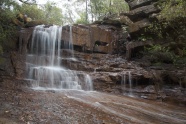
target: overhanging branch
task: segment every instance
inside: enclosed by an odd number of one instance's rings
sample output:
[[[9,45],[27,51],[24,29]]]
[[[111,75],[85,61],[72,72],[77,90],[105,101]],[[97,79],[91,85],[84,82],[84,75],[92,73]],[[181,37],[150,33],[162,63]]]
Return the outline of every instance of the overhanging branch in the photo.
[[[21,2],[25,4],[33,5],[37,5],[35,0],[18,0]]]

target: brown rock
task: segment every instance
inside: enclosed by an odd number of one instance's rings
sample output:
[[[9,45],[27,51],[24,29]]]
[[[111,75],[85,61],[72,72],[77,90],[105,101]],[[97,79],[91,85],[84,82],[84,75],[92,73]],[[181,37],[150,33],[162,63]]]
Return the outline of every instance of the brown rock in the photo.
[[[121,14],[120,19],[121,24],[130,25],[134,24],[133,23],[130,19],[129,17],[122,15]]]
[[[143,20],[136,22],[130,25],[129,26],[129,32],[133,37],[133,35],[137,35],[139,32],[141,35],[141,31],[145,28],[149,26],[151,24],[149,20],[147,19],[143,19]]]
[[[128,13],[124,13],[120,14],[123,15],[128,16],[131,20],[131,21],[135,22],[141,20],[145,18],[146,18],[150,17],[148,16],[154,13],[156,13],[160,12],[160,10],[152,4],[152,5],[143,6],[135,9],[131,11]]]
[[[72,27],[72,34],[73,44],[82,48],[82,50],[89,51],[93,51],[97,52],[106,53],[112,52],[112,41],[114,40],[112,36],[112,32],[113,33],[109,26],[101,26],[103,27],[96,25],[88,25],[90,26],[82,25],[75,25],[73,26]],[[65,42],[69,42],[70,35],[69,34],[69,26],[67,26],[63,28],[62,39]],[[100,44],[97,46],[95,46],[95,42],[99,42]]]
[[[131,0],[133,1],[129,1],[128,3],[130,7],[132,10],[137,8],[140,7],[144,6],[149,5],[154,2],[157,2],[159,0]]]
[[[26,67],[25,62],[25,56],[16,52],[12,52],[10,58],[11,56],[12,63],[15,73],[16,78],[24,78],[26,72],[25,71]]]

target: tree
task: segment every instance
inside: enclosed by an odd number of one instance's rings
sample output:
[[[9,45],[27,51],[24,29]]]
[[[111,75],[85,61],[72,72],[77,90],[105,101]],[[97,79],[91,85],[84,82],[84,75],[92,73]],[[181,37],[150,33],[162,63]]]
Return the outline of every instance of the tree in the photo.
[[[64,15],[63,22],[65,24],[72,24],[76,21],[74,21],[75,16],[74,15],[71,7],[73,3],[71,4],[67,3],[63,5],[63,6],[65,10],[64,11],[63,17]]]
[[[22,5],[19,9],[19,13],[26,14],[26,15],[34,20],[44,20],[44,12],[40,7],[39,9],[37,5],[33,5],[23,4]]]
[[[79,14],[80,16],[80,18],[76,20],[76,23],[79,24],[87,24],[87,19],[86,14],[87,13],[83,12]]]
[[[62,10],[56,6],[56,4],[52,2],[47,2],[47,3],[43,5],[42,4],[40,8],[38,5],[34,4],[22,4],[19,8],[17,13],[20,13],[26,15],[32,19],[33,20],[39,20],[44,22],[50,24],[62,25],[63,23],[63,21]]]
[[[47,2],[43,7],[42,5],[42,9],[44,13],[44,19],[50,24],[62,25],[63,23],[63,21],[62,10],[56,6],[56,4],[52,2]]]
[[[76,3],[86,4],[85,5],[86,9],[81,11],[83,12],[81,13],[85,13],[86,19],[88,23],[89,21],[88,17],[91,17],[91,21],[99,20],[103,19],[103,17],[113,14],[117,14],[124,11],[128,11],[129,9],[128,4],[123,0],[103,0],[105,1],[101,0],[77,0]],[[83,17],[82,15],[79,17]]]
[[[184,0],[167,0],[167,1],[161,4],[160,8],[162,9],[161,13],[161,17],[162,17],[168,21],[173,20],[176,18],[182,18],[180,17],[185,18],[186,16],[186,10],[185,5],[186,7],[186,1]]]
[[[36,6],[36,0],[18,0],[21,2],[25,4],[34,5],[35,4]]]
[[[10,7],[14,7],[15,8],[19,6],[15,1],[11,0],[1,0],[0,3],[0,53],[4,52],[3,51],[3,44],[8,44],[8,41],[12,38],[14,37],[16,27],[12,24],[12,18],[16,17],[15,16],[15,11],[10,9],[12,8]]]
[[[19,4],[14,0],[1,0],[0,3],[0,53],[2,53],[2,50],[5,45],[11,44],[12,39],[15,38],[14,35],[16,33],[17,27],[14,25],[12,20],[14,20],[15,19],[17,14],[22,13],[20,14],[25,14],[30,17],[34,20],[42,20],[46,21],[51,24],[56,24],[61,25],[62,23],[62,12],[60,8],[56,7],[54,3],[49,3],[49,2],[45,5],[44,5],[40,8],[35,4],[35,0],[18,0],[20,1],[24,4],[21,5]]]

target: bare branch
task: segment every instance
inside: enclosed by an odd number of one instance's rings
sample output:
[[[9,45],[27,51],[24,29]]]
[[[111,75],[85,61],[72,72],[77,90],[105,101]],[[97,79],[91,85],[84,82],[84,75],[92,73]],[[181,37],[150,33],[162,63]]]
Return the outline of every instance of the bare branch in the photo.
[[[25,4],[33,5],[37,5],[35,0],[18,0],[21,2]]]

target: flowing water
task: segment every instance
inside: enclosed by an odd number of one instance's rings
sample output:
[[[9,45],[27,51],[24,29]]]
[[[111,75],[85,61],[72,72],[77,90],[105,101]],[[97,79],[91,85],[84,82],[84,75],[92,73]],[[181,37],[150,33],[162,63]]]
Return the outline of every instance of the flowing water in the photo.
[[[61,48],[67,49],[71,49],[73,52],[73,47],[72,30],[71,26],[69,26],[70,30],[69,37],[69,41],[66,41],[65,45],[63,47],[61,44],[61,40],[63,27],[53,26],[47,28],[43,25],[39,25],[41,26],[36,26],[33,32],[32,39],[30,46],[30,50],[27,56],[27,79],[31,81],[33,85],[34,88],[55,89],[66,89],[87,90],[92,90],[92,83],[91,79],[89,75],[79,71],[74,71],[67,68],[62,64],[61,60],[64,59],[72,61],[72,60],[75,61],[73,53],[69,56],[67,57],[63,57],[62,54],[62,50]]]
[[[125,92],[127,90],[128,90],[129,93],[127,94],[132,96],[132,76],[130,71],[124,71],[122,75],[121,85],[125,86],[124,87]],[[128,84],[128,88],[127,88],[127,84]],[[127,77],[128,75],[128,79]]]

